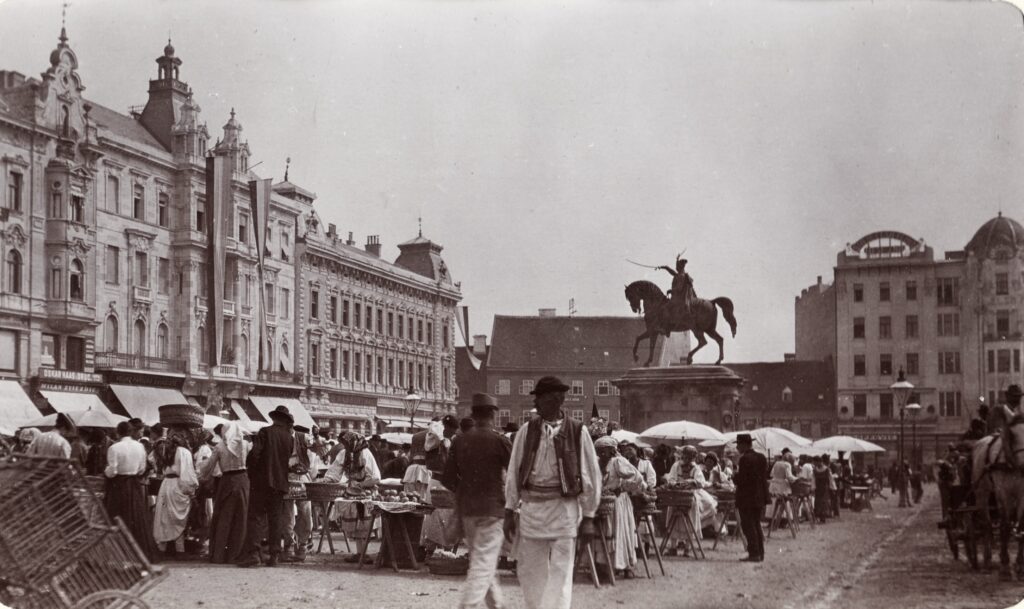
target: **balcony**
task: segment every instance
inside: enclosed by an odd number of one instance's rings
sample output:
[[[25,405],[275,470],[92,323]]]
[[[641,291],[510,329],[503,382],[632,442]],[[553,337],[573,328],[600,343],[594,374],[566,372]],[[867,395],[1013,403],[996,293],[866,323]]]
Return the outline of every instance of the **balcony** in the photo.
[[[195,296],[195,307],[199,309],[204,311],[208,309],[207,298],[202,296]]]
[[[141,303],[149,304],[153,302],[152,294],[152,288],[141,286],[133,286],[133,301]]]
[[[214,370],[214,376],[238,376],[238,365],[234,364],[219,364]]]
[[[252,313],[252,306],[250,305],[241,305],[241,315],[245,317],[251,317]]]
[[[117,368],[176,373],[185,373],[187,369],[186,360],[155,357],[135,354],[111,352],[95,353],[95,369],[102,369]]]
[[[290,372],[270,371],[262,370],[257,373],[257,378],[259,381],[268,382],[293,384],[300,383],[300,382],[296,374]]]
[[[10,310],[22,312],[29,312],[31,305],[31,299],[26,295],[10,293],[0,293],[0,309]]]
[[[95,308],[85,302],[61,300],[48,300],[46,304],[46,313],[50,327],[62,332],[72,333],[77,332],[92,324],[95,318]]]
[[[235,315],[236,311],[236,304],[234,301],[226,300],[223,303],[223,313],[229,315]]]

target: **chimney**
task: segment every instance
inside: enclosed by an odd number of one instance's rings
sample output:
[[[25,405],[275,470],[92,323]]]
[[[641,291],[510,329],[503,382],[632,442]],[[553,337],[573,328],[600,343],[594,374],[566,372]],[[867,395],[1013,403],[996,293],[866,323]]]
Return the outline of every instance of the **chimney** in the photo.
[[[353,232],[349,231],[347,240],[345,241],[346,245],[350,246],[354,246],[355,242],[353,236]]]
[[[538,312],[539,317],[556,317],[556,308],[540,308]]]
[[[473,336],[473,342],[472,351],[475,356],[482,357],[486,355],[487,349],[487,335],[482,334]]]
[[[328,223],[327,237],[333,240],[337,240],[337,234],[336,225],[333,223]]]
[[[11,89],[22,85],[26,79],[24,75],[16,71],[0,70],[0,90]]]
[[[379,258],[381,254],[381,248],[380,239],[379,235],[371,235],[367,237],[367,242],[365,246],[366,251],[374,256]]]
[[[796,357],[795,353],[784,353],[784,362],[792,362],[796,361]]]

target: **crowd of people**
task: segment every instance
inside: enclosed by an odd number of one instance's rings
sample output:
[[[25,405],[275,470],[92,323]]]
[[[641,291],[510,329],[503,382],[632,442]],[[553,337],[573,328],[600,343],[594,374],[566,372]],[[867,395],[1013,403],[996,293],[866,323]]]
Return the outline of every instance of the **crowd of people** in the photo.
[[[598,577],[633,577],[639,554],[648,550],[637,534],[637,518],[655,505],[657,488],[690,491],[693,502],[659,514],[658,533],[670,536],[669,554],[691,554],[694,541],[723,534],[726,525],[719,501],[734,501],[750,561],[764,561],[762,521],[771,502],[784,508],[784,522],[810,518],[820,522],[838,516],[844,490],[852,476],[848,461],[780,453],[771,465],[745,433],[737,437],[735,452],[703,452],[692,446],[652,448],[629,439],[615,440],[616,426],[595,418],[588,425],[565,415],[562,406],[569,387],[554,377],[543,377],[532,390],[537,415],[522,427],[496,428],[497,400],[486,394],[473,395],[472,416],[461,421],[451,416],[436,420],[401,446],[346,430],[337,436],[297,425],[285,405],[268,413],[272,424],[250,434],[239,421],[229,421],[209,431],[173,425],[144,426],[138,419],[118,424],[115,439],[98,430],[79,430],[62,414],[52,431],[22,430],[13,449],[31,455],[74,459],[89,475],[105,477],[105,504],[111,516],[120,516],[151,559],[199,558],[246,567],[303,561],[312,543],[315,515],[303,491],[305,482],[331,482],[367,490],[390,478],[427,500],[442,487],[454,493],[454,507],[435,509],[408,532],[418,543],[417,560],[465,541],[471,565],[463,589],[462,606],[502,606],[495,573],[499,565],[516,570],[528,608],[570,606],[576,552],[596,534],[598,517],[612,547],[608,558],[596,552]],[[331,519],[343,524],[368,520],[365,505],[348,501]],[[690,526],[665,529],[677,508]],[[806,502],[791,502],[793,496],[809,496]]]

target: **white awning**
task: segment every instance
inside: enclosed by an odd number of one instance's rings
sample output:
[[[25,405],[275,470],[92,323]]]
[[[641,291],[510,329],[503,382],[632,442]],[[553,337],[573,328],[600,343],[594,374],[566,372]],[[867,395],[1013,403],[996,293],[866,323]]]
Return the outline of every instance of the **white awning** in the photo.
[[[64,412],[90,409],[110,412],[107,406],[100,400],[99,396],[93,393],[67,392],[44,390],[42,394],[53,408],[58,412]]]
[[[10,433],[16,430],[26,422],[38,418],[41,414],[17,381],[3,379],[0,383],[0,426]]]
[[[111,384],[111,389],[131,417],[139,418],[145,425],[152,425],[159,422],[159,406],[171,404],[187,404],[188,402],[183,394],[176,389],[130,385],[121,385]]]
[[[315,424],[312,418],[297,398],[286,398],[262,396],[249,396],[249,399],[252,403],[268,421],[270,420],[269,413],[280,405],[286,406],[293,417],[296,425],[300,425],[311,429]]]

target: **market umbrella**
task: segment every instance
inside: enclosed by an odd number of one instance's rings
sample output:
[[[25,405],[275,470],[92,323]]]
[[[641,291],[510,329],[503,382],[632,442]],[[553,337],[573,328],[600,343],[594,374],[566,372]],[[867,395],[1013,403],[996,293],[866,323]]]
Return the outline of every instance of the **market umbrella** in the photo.
[[[63,412],[77,427],[115,428],[119,422],[128,421],[128,418],[103,410],[95,410],[91,409],[71,410]],[[22,427],[54,427],[59,414],[55,413],[22,423]]]
[[[640,434],[625,430],[619,429],[612,432],[610,436],[618,442],[628,441],[636,444],[642,448],[651,448],[650,444],[640,439]]]
[[[393,432],[389,433],[380,434],[380,438],[388,443],[396,445],[411,444],[412,436],[414,434],[402,432]]]
[[[682,420],[662,423],[654,426],[640,433],[640,437],[645,441],[653,443],[680,443],[688,441],[716,440],[724,441],[726,436],[709,426],[694,422]]]
[[[850,436],[838,435],[818,440],[812,443],[812,447],[831,451],[851,453],[887,452],[884,448],[873,443]]]

